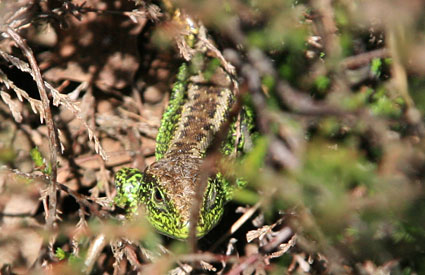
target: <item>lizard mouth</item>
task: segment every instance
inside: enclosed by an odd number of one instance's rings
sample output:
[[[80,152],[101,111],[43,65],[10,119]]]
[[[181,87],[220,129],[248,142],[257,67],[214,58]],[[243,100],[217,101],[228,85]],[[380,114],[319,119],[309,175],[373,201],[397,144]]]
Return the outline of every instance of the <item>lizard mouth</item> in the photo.
[[[185,239],[189,238],[190,233],[192,224],[191,221],[186,221],[182,226],[180,230],[181,230],[182,236],[181,234],[181,239]],[[196,235],[197,239],[198,239],[204,236],[209,230],[205,230],[205,228],[204,227],[200,227],[198,222],[196,229]]]
[[[171,238],[179,240],[187,240],[189,237],[192,224],[189,220],[180,226],[176,228],[173,229],[175,230],[168,230],[162,227],[157,227],[157,230],[161,232],[163,234]],[[213,227],[214,226],[207,227],[203,227],[198,224],[196,228],[196,238],[199,239],[205,236]]]
[[[199,239],[206,235],[211,229],[213,227],[208,227],[200,226],[199,221],[198,224],[196,226],[196,238]],[[187,232],[187,237],[186,235],[185,239],[189,237],[192,224],[190,221],[187,221],[183,226],[183,231],[186,232]]]

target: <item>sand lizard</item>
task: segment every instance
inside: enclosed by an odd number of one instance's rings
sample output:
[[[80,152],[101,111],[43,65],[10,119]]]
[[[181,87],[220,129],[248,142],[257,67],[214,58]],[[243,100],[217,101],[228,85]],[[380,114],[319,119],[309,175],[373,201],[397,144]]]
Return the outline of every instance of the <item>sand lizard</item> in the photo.
[[[185,38],[187,43],[193,50],[194,54],[191,61],[182,65],[177,76],[177,80],[173,87],[169,104],[163,115],[156,140],[157,144],[155,152],[156,161],[147,167],[143,172],[133,168],[123,168],[115,174],[115,181],[117,188],[116,205],[126,208],[130,215],[134,214],[140,205],[144,206],[150,223],[161,233],[176,239],[186,239],[189,234],[191,208],[197,184],[201,179],[203,163],[207,151],[216,134],[221,130],[224,122],[229,119],[229,113],[235,102],[235,89],[232,77],[223,67],[219,59],[215,58],[203,41],[197,38],[199,34],[199,28],[190,18],[186,18],[187,32]],[[235,186],[219,172],[209,178],[204,195],[196,230],[197,237],[202,237],[218,223],[224,212],[224,205],[231,197]],[[229,155],[243,147],[243,138],[235,136],[236,127],[252,122],[252,116],[245,112],[243,123],[233,123],[229,134],[223,143],[222,151],[225,155]]]

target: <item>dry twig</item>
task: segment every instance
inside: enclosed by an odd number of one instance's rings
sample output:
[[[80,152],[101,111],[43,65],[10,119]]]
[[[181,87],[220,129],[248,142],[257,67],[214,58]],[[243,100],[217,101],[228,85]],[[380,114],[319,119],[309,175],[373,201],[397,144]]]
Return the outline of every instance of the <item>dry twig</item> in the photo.
[[[47,227],[52,229],[56,220],[57,198],[56,190],[57,190],[56,182],[57,170],[57,154],[60,150],[58,139],[58,132],[54,123],[50,107],[50,101],[48,97],[42,76],[36,60],[32,51],[28,46],[24,39],[10,27],[6,30],[10,36],[21,49],[28,60],[38,88],[46,117],[46,122],[48,129],[48,139],[50,151],[50,159],[51,173],[49,176],[50,185],[49,190],[49,202],[48,217],[46,221]]]
[[[87,131],[89,138],[89,140],[93,140],[94,142],[95,151],[103,158],[101,159],[107,160],[108,156],[102,147],[97,137],[92,129],[88,124],[86,120],[84,120],[80,114],[80,108],[66,95],[62,94],[53,87],[52,85],[45,81],[42,81],[51,94],[53,99],[53,105],[56,106],[62,105],[72,112],[76,117],[83,124]],[[1,81],[10,86],[16,93],[19,99],[22,101],[22,96],[30,102],[32,109],[35,113],[39,112],[41,122],[45,118],[44,109],[40,107],[39,101],[30,98],[26,92],[12,84],[12,82],[5,80],[0,74]],[[0,50],[0,54],[4,59],[12,64],[22,71],[30,74],[35,81],[35,76],[30,68],[27,63],[23,61]],[[63,151],[62,145],[60,150]],[[78,91],[79,88],[75,89]]]

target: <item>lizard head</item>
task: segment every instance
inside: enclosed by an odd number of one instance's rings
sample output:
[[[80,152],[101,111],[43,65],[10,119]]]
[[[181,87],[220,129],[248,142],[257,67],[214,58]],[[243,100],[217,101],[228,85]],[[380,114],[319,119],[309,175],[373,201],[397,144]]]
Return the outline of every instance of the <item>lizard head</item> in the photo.
[[[196,191],[200,180],[200,168],[202,163],[200,159],[193,159],[177,160],[162,159],[148,166],[143,173],[136,169],[131,169],[125,168],[119,171],[116,175],[117,195],[115,200],[118,206],[126,208],[130,215],[136,212],[139,205],[142,205],[145,209],[147,214],[147,218],[153,226],[161,233],[170,237],[178,239],[186,239],[189,235],[191,219],[191,213]],[[204,194],[196,229],[196,234],[198,238],[202,237],[212,229],[219,221],[223,214],[224,206],[226,195],[226,181],[219,173],[213,177],[208,178],[207,186]]]

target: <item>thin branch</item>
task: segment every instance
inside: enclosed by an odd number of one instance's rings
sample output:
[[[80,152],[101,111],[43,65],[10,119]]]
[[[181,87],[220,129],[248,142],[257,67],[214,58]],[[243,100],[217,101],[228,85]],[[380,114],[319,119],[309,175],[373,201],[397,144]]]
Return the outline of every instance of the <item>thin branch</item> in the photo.
[[[56,218],[57,200],[57,196],[56,192],[57,188],[56,184],[57,170],[57,153],[60,149],[58,138],[58,133],[54,123],[50,107],[50,101],[48,97],[42,76],[36,60],[32,51],[23,38],[11,28],[7,27],[7,32],[10,36],[21,49],[28,60],[34,75],[35,79],[43,105],[46,116],[46,123],[48,130],[48,137],[50,156],[51,173],[49,177],[51,185],[49,189],[49,210],[46,224],[48,228],[53,229],[54,223]]]
[[[387,48],[382,48],[366,52],[353,56],[346,58],[341,62],[341,66],[343,69],[347,69],[354,70],[369,64],[373,59],[378,58],[385,58],[390,57],[390,54]]]
[[[84,274],[90,274],[95,263],[103,249],[106,246],[107,242],[106,237],[104,234],[100,234],[91,242],[86,258],[84,262],[84,266],[83,270],[82,270]]]
[[[320,0],[311,2],[316,9],[320,19],[316,24],[318,28],[320,35],[323,39],[325,51],[328,56],[337,58],[341,56],[341,52],[342,52],[337,34],[338,28],[335,22],[335,17],[334,10],[332,6],[332,0]]]
[[[319,102],[314,100],[309,96],[304,93],[300,92],[296,90],[292,87],[284,80],[278,79],[276,87],[276,92],[279,97],[287,107],[295,113],[299,114],[315,116],[335,116],[339,117],[344,116],[354,115],[357,113],[344,110],[336,106],[331,105],[327,103]]]
[[[246,258],[240,263],[231,269],[227,274],[228,275],[238,275],[242,273],[247,267],[252,266],[258,261],[262,259],[264,257],[260,254],[256,253]]]

